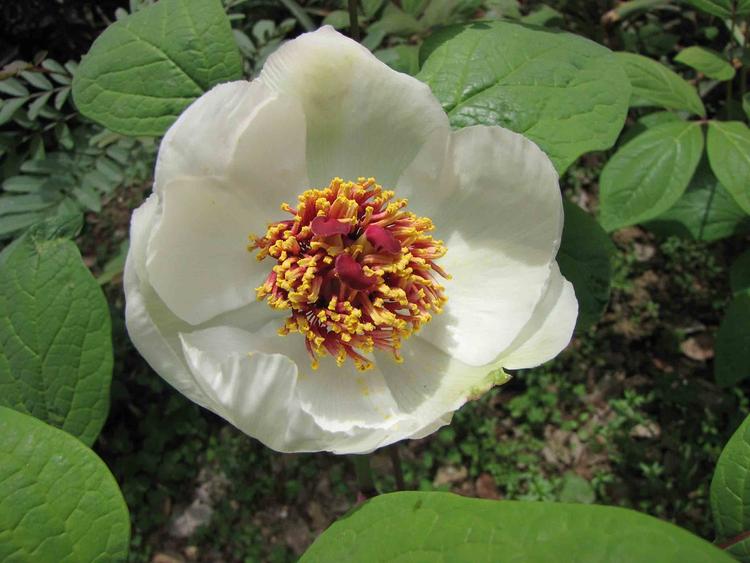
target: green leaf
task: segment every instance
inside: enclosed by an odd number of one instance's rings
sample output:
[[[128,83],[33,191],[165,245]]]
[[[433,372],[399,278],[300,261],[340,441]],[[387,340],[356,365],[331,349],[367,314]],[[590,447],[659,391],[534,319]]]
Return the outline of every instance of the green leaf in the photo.
[[[49,91],[36,98],[33,102],[29,104],[28,111],[28,118],[31,120],[35,120],[38,116],[40,112],[53,93],[52,91]]]
[[[129,242],[126,238],[120,245],[118,253],[111,258],[105,265],[97,279],[99,286],[104,285],[110,282],[124,271],[124,267],[129,247]]]
[[[316,25],[302,7],[294,0],[279,0],[299,22],[302,27],[307,31],[313,31],[316,29]]]
[[[29,91],[22,82],[15,78],[11,77],[0,81],[0,92],[14,97],[26,97],[30,95]]]
[[[633,88],[632,94],[647,101],[656,106],[678,110],[686,110],[705,118],[705,108],[694,87],[685,81],[677,74],[657,61],[636,54],[620,52],[615,54],[618,60],[627,73]]]
[[[653,219],[671,207],[685,191],[698,164],[703,150],[703,135],[700,124],[680,121],[661,124],[648,130],[621,147],[607,163],[602,172],[600,183],[600,223],[608,231]]]
[[[0,269],[0,404],[35,416],[74,435],[88,445],[94,442],[107,416],[113,363],[109,309],[100,288],[82,261],[77,248],[72,241],[61,239],[46,240],[47,235],[54,234],[55,226],[51,224],[32,231],[5,256]]]
[[[682,121],[678,115],[669,111],[658,111],[643,116],[638,119],[638,123],[643,125],[647,129],[663,123]]]
[[[96,169],[115,185],[119,185],[123,180],[123,176],[122,169],[112,160],[104,156],[100,156],[96,162]]]
[[[750,562],[750,538],[746,537],[741,539],[736,538],[725,547],[724,549],[738,560],[744,563]]]
[[[71,91],[71,87],[66,87],[58,91],[54,98],[53,104],[56,110],[60,110],[63,106],[69,95]]]
[[[652,221],[646,223],[649,229],[666,236],[673,235],[692,238],[696,240],[709,242],[719,240],[734,235],[750,232],[750,217],[739,207],[726,189],[719,182],[711,171],[706,159],[703,157],[685,193],[672,207]]]
[[[56,158],[60,153],[50,155],[45,158],[27,160],[21,165],[20,170],[27,173],[31,174],[62,175],[67,173],[70,160],[63,158]]]
[[[64,85],[72,85],[72,78],[66,75],[55,73],[51,73],[50,76],[53,80],[59,84]]]
[[[59,63],[53,59],[45,59],[41,64],[42,67],[52,72],[60,74],[67,75],[68,73],[64,67]]]
[[[734,385],[750,376],[750,332],[748,328],[750,324],[750,294],[743,293],[735,297],[730,304],[721,323],[716,337],[715,350],[714,375],[718,384],[725,387]],[[750,503],[750,495],[744,498]],[[750,526],[746,527],[750,531]]]
[[[750,0],[686,0],[692,5],[707,13],[727,19],[731,19],[734,10],[736,16],[750,15]]]
[[[77,186],[73,188],[72,192],[76,199],[82,206],[91,211],[98,213],[101,211],[101,200],[100,196],[92,186]]]
[[[242,78],[242,62],[229,22],[219,0],[162,0],[110,25],[96,40],[74,75],[73,90],[74,100],[80,112],[114,131],[128,135],[161,135],[193,100],[216,84]]]
[[[54,128],[55,135],[59,144],[64,148],[69,151],[73,149],[75,145],[75,141],[71,131],[66,122],[58,122]]]
[[[23,71],[19,74],[28,82],[37,88],[43,90],[51,90],[53,87],[53,85],[41,72]]]
[[[539,8],[525,16],[522,17],[521,21],[526,24],[540,26],[549,27],[562,26],[564,23],[564,16],[558,10],[546,5],[541,5]]]
[[[462,26],[453,26],[433,34],[424,48],[429,55],[417,77],[427,83],[447,111],[453,126],[462,127],[478,124],[500,125],[523,134],[533,140],[549,155],[559,172],[564,171],[580,154],[611,147],[619,134],[625,119],[630,89],[627,78],[609,50],[581,37],[565,33],[545,31],[506,22],[485,22]]]
[[[730,286],[734,294],[750,293],[750,250],[747,250],[734,261],[730,269]]]
[[[410,14],[415,17],[419,17],[430,2],[430,0],[402,0],[401,5],[404,11]]]
[[[750,119],[750,93],[746,93],[743,97],[742,100],[742,104],[743,110],[748,119]]]
[[[382,6],[386,0],[361,0],[362,11],[366,17],[370,18],[375,15]]]
[[[384,10],[379,20],[372,24],[368,29],[368,33],[382,33],[386,35],[399,35],[406,36],[421,32],[424,28],[413,16],[403,11],[393,4],[389,3]]]
[[[114,478],[105,464],[96,454],[71,436],[32,417],[0,406],[0,554],[0,560],[7,562],[64,563],[122,561],[127,555],[130,533],[129,513],[122,495]]]
[[[2,186],[5,191],[14,192],[20,192],[27,193],[40,191],[40,190],[47,179],[43,177],[24,174],[6,178],[2,185]]]
[[[724,448],[719,458],[712,480],[710,488],[710,502],[718,540],[722,543],[750,530],[750,417],[746,417]]]
[[[561,244],[557,258],[562,274],[573,284],[579,305],[579,314],[577,324],[577,331],[585,330],[597,322],[609,301],[612,269],[610,260],[614,252],[614,247],[608,235],[591,216],[576,205],[565,200],[564,205],[565,221]]]
[[[0,196],[0,216],[15,213],[34,211],[45,209],[57,203],[57,200],[46,195],[34,194],[28,194],[26,195],[6,195]]]
[[[38,222],[43,218],[43,214],[39,212],[24,212],[5,216],[0,219],[0,237],[5,237],[8,235],[14,234]],[[0,399],[0,404],[3,402]],[[0,388],[2,384],[0,381]]]
[[[330,12],[329,12],[323,20],[321,25],[330,25],[338,30],[347,29],[350,24],[350,20],[348,12],[344,10],[335,10]]]
[[[686,65],[711,78],[721,81],[725,81],[732,80],[735,75],[735,69],[721,54],[713,50],[707,48],[695,46],[691,46],[684,49],[675,57],[675,61]]]
[[[419,47],[412,45],[398,45],[391,48],[378,50],[374,54],[377,58],[395,70],[412,76],[419,72]]]
[[[83,216],[79,213],[61,212],[60,214],[46,219],[33,226],[29,231],[29,236],[35,239],[53,240],[61,238],[72,239],[78,236],[83,227]]]
[[[676,113],[669,111],[657,111],[645,115],[639,118],[636,123],[628,127],[626,131],[621,136],[618,142],[619,145],[623,145],[642,133],[647,130],[663,123],[679,121],[684,121]]]
[[[720,563],[734,560],[704,540],[676,526],[641,513],[617,507],[576,504],[482,500],[435,492],[401,492],[378,496],[366,502],[328,528],[301,558],[301,563],[356,561],[362,563],[391,561],[430,562],[434,561],[461,562],[515,561],[522,562],[569,561],[579,563],[607,561],[630,562],[665,561]]]
[[[710,164],[714,173],[721,182],[730,192],[738,204],[746,213],[750,213],[750,130],[743,122],[726,122],[710,121],[708,126],[707,145],[707,152]]]
[[[563,478],[563,485],[558,499],[562,502],[589,504],[594,502],[596,498],[594,489],[589,481],[572,472],[568,472]]]
[[[11,120],[16,111],[22,107],[28,100],[28,96],[23,98],[13,98],[2,100],[2,104],[0,107],[0,126]]]

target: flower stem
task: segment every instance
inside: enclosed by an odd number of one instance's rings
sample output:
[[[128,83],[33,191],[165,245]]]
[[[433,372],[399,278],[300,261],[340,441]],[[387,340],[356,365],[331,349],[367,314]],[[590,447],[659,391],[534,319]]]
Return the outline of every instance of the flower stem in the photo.
[[[729,56],[729,64],[732,65],[733,58],[732,55],[736,41],[735,35],[736,19],[736,7],[737,3],[735,0],[732,4],[730,35]],[[728,113],[733,94],[732,89],[733,83],[733,79],[727,82],[726,94],[725,109]]]
[[[392,465],[396,484],[396,488],[399,492],[405,489],[404,477],[401,462],[398,448],[398,444],[395,444],[389,448],[389,453],[391,460]]]
[[[351,458],[354,465],[358,484],[358,501],[362,501],[377,496],[378,492],[375,485],[370,464],[370,454],[364,455],[352,455]]]
[[[745,62],[745,52],[748,47],[748,42],[750,38],[750,19],[746,19],[744,22],[743,45],[743,52],[740,58],[742,62],[740,73],[740,102],[746,93],[747,79],[747,65]]]
[[[360,41],[360,32],[359,28],[358,19],[357,0],[348,0],[348,7],[350,22],[350,37],[356,41]]]

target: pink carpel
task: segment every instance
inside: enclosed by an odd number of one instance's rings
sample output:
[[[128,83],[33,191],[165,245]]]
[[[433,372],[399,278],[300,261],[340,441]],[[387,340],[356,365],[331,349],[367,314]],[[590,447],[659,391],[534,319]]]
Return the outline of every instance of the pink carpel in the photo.
[[[365,230],[365,238],[380,252],[384,252],[390,254],[397,254],[401,252],[401,245],[394,235],[385,228],[377,225],[370,225]]]
[[[349,254],[343,253],[338,255],[335,261],[335,269],[339,279],[351,288],[357,290],[364,290],[370,288],[376,283],[376,278],[365,276],[362,266]]]
[[[326,237],[336,235],[345,235],[349,233],[351,228],[348,223],[344,223],[336,219],[323,216],[317,216],[310,222],[310,227],[314,235]]]

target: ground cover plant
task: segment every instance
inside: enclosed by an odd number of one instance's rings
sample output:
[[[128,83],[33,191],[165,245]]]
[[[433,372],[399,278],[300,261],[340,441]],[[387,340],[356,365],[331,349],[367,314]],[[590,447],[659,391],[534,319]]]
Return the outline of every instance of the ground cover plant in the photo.
[[[389,561],[407,553],[450,560],[748,560],[746,475],[750,469],[747,382],[750,379],[750,5],[740,0],[638,2],[148,0],[85,4],[40,18],[38,5],[18,9],[3,18],[11,41],[0,44],[0,559],[9,561]],[[255,357],[228,353],[231,329],[253,338],[247,319],[269,314],[265,302],[236,317],[204,312],[234,298],[226,292],[233,268],[214,260],[223,253],[204,242],[229,229],[239,202],[227,206],[221,221],[205,224],[214,199],[201,199],[224,166],[241,120],[258,108],[270,115],[262,143],[247,141],[238,163],[256,206],[276,209],[309,187],[372,190],[366,176],[409,198],[409,209],[435,219],[436,236],[445,240],[446,258],[423,240],[455,279],[444,282],[453,335],[426,353],[406,333],[387,350],[404,361],[400,381],[423,368],[465,385],[410,398],[421,406],[392,411],[397,425],[368,418],[370,404],[384,396],[372,374],[381,369],[380,356],[324,333],[326,343],[292,365],[309,370],[311,361],[323,366],[306,377],[337,370],[329,355],[341,357],[352,373],[325,392],[279,403],[279,340],[300,346],[301,335],[276,336]],[[389,222],[338,232],[322,211],[302,251],[334,238],[353,256],[419,253]],[[445,146],[470,146],[453,162],[469,187],[480,186],[474,208],[458,197],[432,209],[409,190],[412,182],[437,192],[453,180],[437,173]],[[144,219],[183,205],[187,219],[156,262],[138,259],[153,233],[167,228]],[[332,279],[369,293],[377,263],[331,265]],[[485,288],[476,309],[454,309],[478,248],[483,265],[472,287]],[[261,228],[240,229],[256,254],[270,248],[280,214],[263,216]],[[406,181],[391,167],[431,129],[422,167],[415,165]],[[283,200],[273,178],[289,179],[296,162],[306,162],[309,181]],[[448,229],[452,216],[470,218],[456,232],[471,233],[473,224],[492,226],[464,249]],[[561,274],[533,278],[531,239],[550,245],[543,265]],[[515,322],[512,313],[524,290],[539,284],[515,333],[491,332]],[[531,177],[530,187],[547,186],[532,211],[512,194]],[[538,224],[524,236],[520,253],[496,243]],[[502,247],[516,278],[493,266]],[[354,360],[374,357],[379,368],[354,372]],[[509,338],[492,362],[477,360],[503,338]],[[565,216],[558,252],[553,219]],[[288,286],[268,286],[273,298],[292,294]],[[241,386],[273,372],[265,388]],[[505,320],[482,325],[485,308]],[[358,184],[343,188],[330,179],[337,174]],[[218,92],[237,91],[213,107]],[[68,40],[65,29],[85,30]]]

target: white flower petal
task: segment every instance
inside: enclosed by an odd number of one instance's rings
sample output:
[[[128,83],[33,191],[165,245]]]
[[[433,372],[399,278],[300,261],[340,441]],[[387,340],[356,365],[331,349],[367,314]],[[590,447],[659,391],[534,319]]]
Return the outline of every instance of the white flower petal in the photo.
[[[409,202],[409,210],[420,216],[433,217],[441,204],[449,195],[457,189],[457,181],[453,168],[451,145],[451,135],[446,135],[443,130],[439,129],[429,136],[417,155],[397,180],[394,189],[398,198],[406,198]]]
[[[142,204],[142,205],[133,211],[130,223],[130,240],[127,260],[132,261],[132,265],[138,277],[142,280],[147,279],[146,264],[146,256],[148,244],[153,231],[161,217],[161,210],[159,206],[159,200],[157,195],[152,193]]]
[[[159,375],[182,393],[200,405],[211,408],[211,402],[196,384],[183,357],[178,333],[194,330],[192,326],[175,316],[162,301],[145,279],[146,246],[160,214],[157,195],[152,195],[134,212],[131,220],[130,249],[126,262],[123,282],[126,299],[126,326],[131,339],[139,352]],[[263,303],[255,302],[248,306],[215,318],[209,326],[235,325],[250,331],[258,330],[279,315]]]
[[[163,304],[142,277],[145,267],[145,248],[158,213],[158,202],[155,196],[151,196],[141,207],[134,212],[131,222],[130,251],[126,261],[123,282],[126,299],[126,326],[131,339],[139,352],[159,375],[179,391],[201,406],[210,408],[211,402],[196,384],[182,357],[180,344],[177,335],[179,331],[189,328],[187,324],[176,318]]]
[[[401,412],[408,417],[407,421],[394,428],[388,444],[404,438],[421,438],[433,432],[450,421],[452,414],[467,401],[482,394],[494,385],[503,382],[505,377],[495,364],[477,367],[468,365],[450,356],[419,336],[414,336],[405,342],[400,352],[404,361],[398,364],[387,354],[376,352],[377,369],[381,371]]]
[[[369,453],[384,443],[387,433],[384,429],[358,426],[355,421],[341,425],[342,431],[333,431],[322,426],[319,419],[304,408],[305,401],[300,397],[298,368],[296,364],[285,355],[267,352],[278,347],[279,336],[267,337],[263,332],[249,332],[225,326],[180,335],[184,352],[195,379],[212,402],[212,410],[247,434],[258,439],[270,448],[283,452],[319,451],[325,450],[340,454]]]
[[[578,304],[572,284],[563,277],[556,263],[554,263],[550,282],[544,295],[538,304],[530,320],[500,359],[500,364],[509,369],[518,369],[534,367],[553,358],[569,344],[575,326],[578,312]]]
[[[274,352],[283,354],[296,364],[298,369],[297,393],[303,409],[315,418],[317,424],[328,431],[353,433],[355,428],[369,429],[388,428],[401,419],[399,409],[383,376],[377,368],[363,372],[357,370],[351,360],[339,367],[331,356],[320,358],[319,369],[312,369],[311,359],[306,349],[303,336],[296,334],[280,337],[275,331],[283,323],[274,321],[257,333],[256,337],[263,336],[265,340],[256,340],[254,349],[266,352]]]
[[[426,436],[450,421],[451,413],[471,397],[481,393],[498,381],[486,368],[472,368],[450,359],[427,343],[414,339],[413,346],[405,347],[404,364],[397,364],[390,356],[378,354],[378,368],[363,374],[351,369],[324,365],[312,374],[302,342],[293,343],[293,337],[280,338],[267,331],[253,332],[224,326],[180,334],[184,352],[194,378],[211,402],[211,409],[240,429],[278,451],[307,451],[326,450],[341,454],[367,453],[406,438]],[[296,357],[296,362],[286,354],[269,353],[280,348]],[[391,414],[384,413],[383,408],[393,409]]]
[[[185,363],[177,335],[181,329],[187,328],[182,322],[171,314],[148,285],[142,286],[135,273],[132,261],[128,260],[125,267],[124,282],[126,300],[126,325],[131,340],[138,351],[154,370],[173,387],[193,401],[202,406],[213,410],[213,404],[196,383]]]
[[[448,425],[451,423],[453,416],[453,412],[444,415],[433,422],[420,429],[410,436],[408,437],[411,439],[422,439],[432,434],[444,426]]]
[[[438,263],[453,278],[444,283],[448,300],[443,314],[437,316],[423,329],[422,336],[460,361],[475,366],[488,364],[510,345],[529,320],[544,291],[559,244],[562,227],[562,203],[555,170],[546,155],[533,143],[520,135],[498,127],[475,126],[459,130],[452,135],[453,169],[458,186],[442,200],[433,216],[437,235],[445,240],[448,253]]]
[[[314,186],[326,186],[333,176],[351,180],[361,176],[374,176],[380,184],[392,188],[401,173],[414,158],[429,135],[438,128],[449,132],[447,116],[427,86],[414,78],[394,71],[374,57],[367,49],[326,26],[314,32],[305,34],[279,48],[265,63],[260,79],[275,90],[300,100],[307,119],[307,157],[310,179]]]
[[[298,362],[300,377],[298,384],[298,393],[304,409],[313,416],[318,424],[330,431],[350,431],[354,427],[373,428],[389,428],[403,418],[382,373],[376,368],[361,373],[349,362],[338,368],[332,358],[327,357],[320,360],[320,367],[316,370],[311,370],[309,358],[300,358]],[[302,346],[302,337],[298,337],[299,345]]]
[[[278,451],[314,451],[325,449],[335,437],[320,429],[313,418],[302,409],[295,393],[297,369],[293,361],[280,354],[270,354],[254,351],[255,337],[251,333],[227,327],[218,327],[180,335],[186,358],[195,378],[206,395],[212,399],[214,411],[244,432],[260,440],[268,446]]]
[[[202,96],[186,109],[167,132],[160,146],[155,175],[155,191],[162,195],[168,186],[179,188],[181,184],[172,182],[185,177],[219,177],[227,179],[229,187],[233,189],[257,211],[253,228],[264,229],[267,222],[277,219],[280,213],[278,207],[281,202],[295,199],[298,194],[308,187],[305,159],[305,119],[298,101],[271,90],[258,80],[252,82],[238,81],[219,85]]]
[[[252,228],[253,211],[224,182],[211,178],[182,178],[167,186],[161,196],[161,218],[148,243],[146,266],[149,282],[172,312],[194,326],[220,314],[255,302],[254,288],[260,284],[268,273],[267,265],[259,263],[247,249],[249,235]]]

